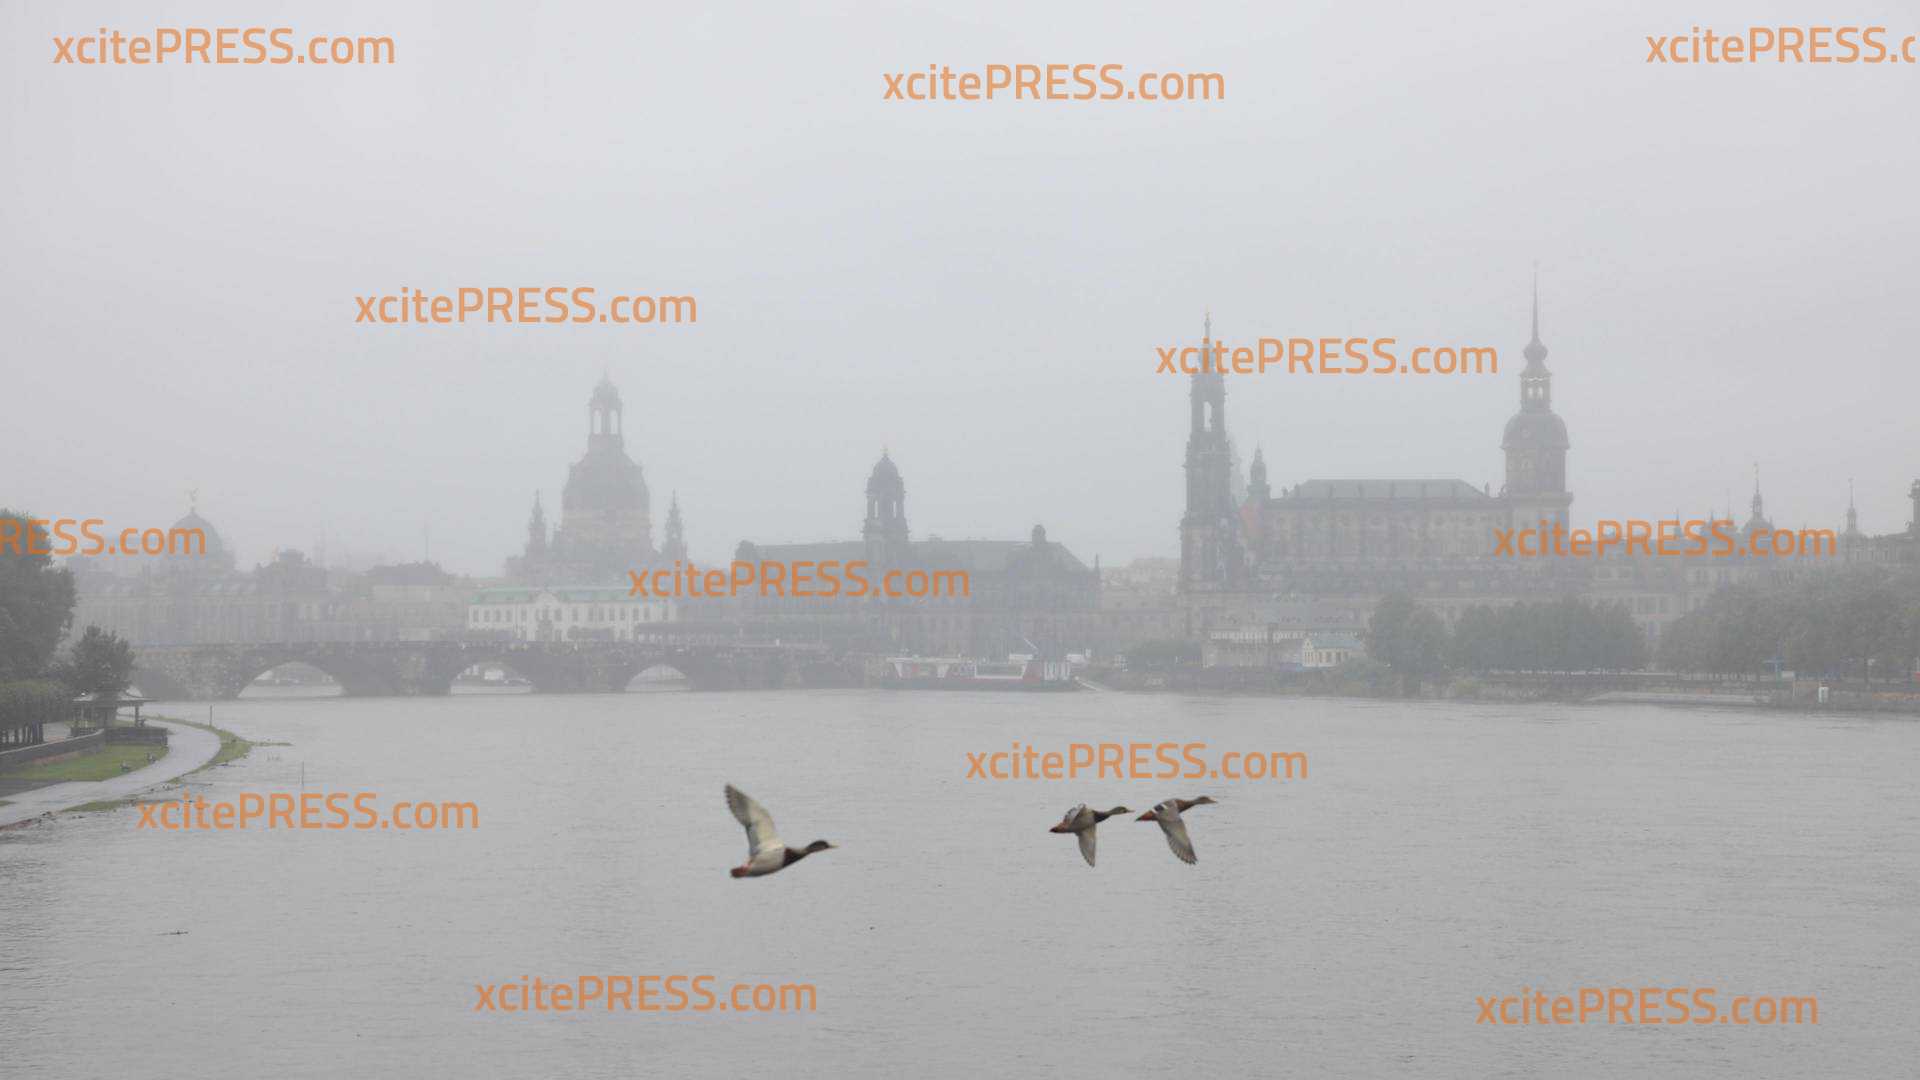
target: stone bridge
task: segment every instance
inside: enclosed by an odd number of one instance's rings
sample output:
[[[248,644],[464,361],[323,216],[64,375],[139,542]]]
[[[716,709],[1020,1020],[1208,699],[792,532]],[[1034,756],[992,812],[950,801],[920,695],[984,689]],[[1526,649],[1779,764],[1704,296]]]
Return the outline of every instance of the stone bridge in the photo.
[[[559,642],[483,641],[244,644],[135,646],[134,684],[148,697],[176,700],[233,699],[259,675],[290,661],[310,665],[335,679],[349,696],[446,695],[458,673],[480,663],[499,663],[527,679],[537,693],[620,693],[638,673],[663,664],[682,673],[697,690],[752,689],[854,684],[858,679],[820,643],[766,644],[659,640],[651,641]]]

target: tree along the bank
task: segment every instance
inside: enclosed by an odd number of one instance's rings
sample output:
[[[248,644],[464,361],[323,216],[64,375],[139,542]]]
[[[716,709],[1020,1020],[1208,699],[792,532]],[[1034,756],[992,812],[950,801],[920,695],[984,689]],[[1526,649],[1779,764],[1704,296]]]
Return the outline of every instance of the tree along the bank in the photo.
[[[1881,568],[1853,568],[1781,584],[1736,586],[1719,591],[1670,626],[1661,640],[1658,661],[1670,670],[1730,674],[1762,674],[1788,669],[1805,676],[1870,679],[1911,679],[1920,650],[1920,576],[1908,570],[1890,574]]]
[[[74,582],[70,571],[52,566],[52,545],[46,529],[33,527],[30,515],[0,510],[0,681],[37,678],[46,671],[71,624],[75,597]]]
[[[1622,671],[1643,668],[1647,660],[1646,639],[1627,611],[1617,604],[1595,605],[1571,596],[1547,602],[1518,604],[1502,607],[1473,607],[1464,612],[1453,629],[1448,656],[1454,667],[1471,671]]]
[[[1196,665],[1203,659],[1199,643],[1177,639],[1158,639],[1142,642],[1127,651],[1127,665],[1134,670],[1166,672],[1182,666]]]
[[[130,684],[135,661],[130,644],[115,634],[90,625],[84,634],[73,646],[71,659],[63,675],[77,694],[97,693],[109,697],[120,695]]]
[[[1388,666],[1400,679],[1402,692],[1409,695],[1418,692],[1422,679],[1443,672],[1447,642],[1446,628],[1439,618],[1430,611],[1417,605],[1406,594],[1393,594],[1382,599],[1376,607],[1368,626],[1365,639],[1369,655]]]

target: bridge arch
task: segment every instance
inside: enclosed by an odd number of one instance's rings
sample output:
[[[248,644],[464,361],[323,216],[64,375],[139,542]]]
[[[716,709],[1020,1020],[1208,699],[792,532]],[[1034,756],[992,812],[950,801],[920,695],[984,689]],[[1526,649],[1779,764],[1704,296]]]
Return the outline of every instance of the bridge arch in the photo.
[[[641,668],[622,685],[624,692],[669,692],[693,689],[693,678],[679,667],[664,659]]]
[[[457,672],[450,686],[450,692],[457,695],[466,694],[490,696],[520,694],[538,692],[533,679],[523,670],[521,664],[495,660],[478,660]]]
[[[301,664],[317,670],[331,678],[340,686],[340,696],[383,696],[398,693],[398,686],[389,667],[370,657],[318,647],[304,647],[296,645],[282,648],[257,648],[239,652],[227,666],[221,681],[223,688],[231,688],[219,696],[228,699],[236,698],[263,675],[289,664]]]
[[[291,660],[267,669],[241,686],[235,697],[247,697],[250,691],[260,691],[253,697],[264,699],[295,697],[306,698],[344,696],[347,692],[345,684],[336,676],[305,660]],[[285,692],[273,684],[261,681],[276,673],[281,673],[281,685],[298,687],[298,692]],[[312,681],[303,677],[301,671],[288,669],[305,669],[330,680],[324,683]]]
[[[444,695],[452,693],[455,681],[462,672],[476,666],[495,665],[515,673],[528,682],[533,693],[557,693],[576,689],[560,670],[541,652],[505,644],[491,646],[467,644],[426,659],[421,670],[410,683],[412,691],[419,694]]]
[[[306,664],[333,677],[347,696],[447,695],[459,673],[481,664],[495,664],[523,675],[537,693],[619,693],[644,671],[665,668],[681,673],[693,690],[740,690],[802,685],[821,677],[841,685],[823,646],[698,639],[691,640],[579,642],[474,641],[470,640],[136,646],[134,683],[150,696],[168,700],[231,700],[264,673],[288,663]]]

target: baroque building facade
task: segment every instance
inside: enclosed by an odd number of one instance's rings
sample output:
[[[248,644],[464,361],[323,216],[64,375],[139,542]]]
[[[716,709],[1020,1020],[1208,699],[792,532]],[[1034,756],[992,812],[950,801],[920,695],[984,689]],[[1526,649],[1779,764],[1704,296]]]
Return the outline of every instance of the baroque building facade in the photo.
[[[1499,492],[1454,478],[1308,479],[1274,491],[1263,452],[1255,451],[1244,500],[1234,501],[1225,444],[1225,386],[1215,371],[1190,376],[1185,509],[1181,519],[1180,600],[1186,637],[1234,640],[1248,627],[1285,627],[1304,603],[1336,599],[1345,613],[1367,612],[1384,595],[1405,592],[1452,624],[1468,609],[1570,595],[1623,606],[1653,643],[1670,624],[1720,588],[1745,581],[1785,578],[1852,561],[1911,562],[1920,546],[1920,524],[1896,536],[1868,538],[1851,523],[1834,556],[1686,558],[1613,550],[1598,558],[1525,557],[1499,552],[1496,530],[1572,528],[1568,427],[1554,409],[1553,377],[1541,337],[1537,288],[1516,410],[1501,433],[1505,478]],[[1771,526],[1756,479],[1751,512],[1738,534],[1744,540]],[[1915,519],[1920,523],[1920,482],[1915,482]],[[1210,318],[1201,347],[1211,348]]]
[[[195,507],[173,524],[173,530],[196,530],[204,539],[204,550],[132,559],[109,556],[69,559],[77,583],[73,635],[94,624],[142,646],[308,642],[424,641],[456,636],[463,627],[470,585],[428,563],[375,567],[354,575],[331,571],[292,549],[277,550],[270,561],[242,571],[224,536]]]
[[[1088,646],[1104,626],[1099,608],[1099,574],[1036,525],[1026,540],[975,540],[913,539],[908,525],[905,482],[888,452],[883,451],[865,485],[865,514],[859,540],[793,544],[760,544],[742,541],[733,558],[744,562],[777,561],[787,566],[865,563],[860,574],[877,589],[889,573],[965,576],[966,594],[880,597],[763,595],[755,586],[732,599],[731,613],[754,624],[811,628],[861,650],[994,658],[1013,652],[1031,652],[1051,658]]]
[[[1543,594],[1580,588],[1585,577],[1576,566],[1495,555],[1495,530],[1567,523],[1572,494],[1567,486],[1568,428],[1552,407],[1552,378],[1539,332],[1536,295],[1532,337],[1524,351],[1519,407],[1502,434],[1507,477],[1499,494],[1456,478],[1307,479],[1274,492],[1263,450],[1255,450],[1245,500],[1234,504],[1224,446],[1225,378],[1213,371],[1191,377],[1186,508],[1182,521],[1181,589],[1188,609],[1188,633],[1198,635],[1204,627],[1270,623],[1266,608],[1307,598],[1363,598],[1401,591],[1432,598],[1444,613],[1471,598]],[[1211,348],[1210,319],[1202,348]]]

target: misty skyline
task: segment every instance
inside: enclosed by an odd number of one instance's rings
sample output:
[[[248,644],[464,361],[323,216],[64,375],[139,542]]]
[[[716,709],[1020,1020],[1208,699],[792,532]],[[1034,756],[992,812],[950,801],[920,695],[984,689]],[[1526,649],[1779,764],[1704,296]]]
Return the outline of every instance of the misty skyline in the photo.
[[[1312,478],[1425,477],[1501,483],[1500,429],[1514,410],[1536,260],[1555,411],[1567,420],[1574,521],[1745,510],[1758,460],[1770,518],[1783,527],[1841,528],[1850,477],[1869,534],[1906,526],[1919,376],[1899,360],[1920,330],[1910,120],[1918,75],[1905,68],[1648,66],[1645,35],[1804,20],[1791,8],[1707,3],[1685,13],[1488,5],[1470,13],[1313,4],[1276,27],[1270,12],[1070,4],[1044,10],[845,4],[814,13],[551,5],[539,21],[451,7],[98,5],[83,12],[5,3],[3,277],[10,400],[7,505],[123,526],[165,526],[186,510],[188,488],[247,566],[282,546],[419,558],[423,523],[447,569],[490,576],[521,546],[535,489],[555,519],[567,467],[585,448],[587,395],[605,371],[627,400],[627,452],[646,469],[656,534],[677,491],[695,559],[725,560],[737,542],[842,539],[859,533],[864,479],[884,445],[902,470],[914,536],[1022,538],[1035,523],[1089,562],[1177,555],[1187,379],[1155,374],[1155,347],[1197,341],[1208,308],[1219,339],[1340,335],[1499,347],[1498,375],[1375,379],[1275,374],[1228,379],[1227,420],[1245,463],[1263,447],[1275,491]],[[393,36],[398,64],[327,71],[56,67],[49,38],[108,27],[225,23]],[[532,284],[697,296],[699,323],[665,328],[355,325],[357,295]],[[1052,60],[1224,75],[1227,100],[1163,104],[884,102],[883,72]],[[1894,4],[1866,4],[1848,20],[1913,33],[1920,20]]]

